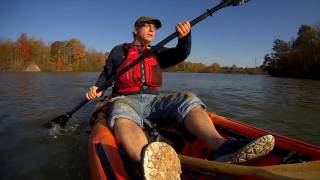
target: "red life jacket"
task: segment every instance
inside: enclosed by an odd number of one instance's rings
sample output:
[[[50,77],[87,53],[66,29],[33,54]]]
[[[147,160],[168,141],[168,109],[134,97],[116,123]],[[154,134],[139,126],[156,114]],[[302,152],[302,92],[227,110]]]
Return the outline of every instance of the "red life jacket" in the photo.
[[[115,84],[115,88],[118,93],[132,93],[141,91],[147,87],[154,89],[162,85],[162,70],[158,63],[155,54],[147,57],[140,63],[135,66],[123,74],[116,80]],[[142,48],[142,47],[124,44],[124,47],[127,51],[127,55],[124,59],[121,65],[116,70],[117,73],[126,67],[139,57],[140,53],[147,50],[147,47]]]

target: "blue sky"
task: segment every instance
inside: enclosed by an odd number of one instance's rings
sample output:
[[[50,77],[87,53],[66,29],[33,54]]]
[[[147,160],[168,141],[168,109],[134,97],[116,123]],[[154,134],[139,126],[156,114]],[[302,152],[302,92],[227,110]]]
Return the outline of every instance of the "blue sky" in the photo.
[[[22,31],[29,36],[40,39],[47,43],[58,40],[63,41],[74,37],[78,39],[89,48],[93,48],[99,51],[110,51],[113,46],[125,42],[132,42],[133,22],[142,14],[159,18],[164,26],[157,33],[157,37],[154,41],[154,45],[173,32],[175,24],[179,21],[193,19],[219,2],[218,0],[161,0],[155,1],[137,0],[25,0],[0,0],[0,38],[16,40]],[[209,64],[216,62],[224,66],[234,65],[245,67],[253,67],[255,57],[259,66],[263,61],[263,56],[271,51],[273,41],[277,38],[285,40],[289,40],[296,37],[297,31],[301,24],[307,24],[311,25],[320,24],[320,0],[252,0],[247,5],[236,7],[230,7],[221,10],[213,16],[206,19],[193,27],[192,32],[193,41],[191,54],[187,60]],[[166,46],[175,46],[175,40]]]

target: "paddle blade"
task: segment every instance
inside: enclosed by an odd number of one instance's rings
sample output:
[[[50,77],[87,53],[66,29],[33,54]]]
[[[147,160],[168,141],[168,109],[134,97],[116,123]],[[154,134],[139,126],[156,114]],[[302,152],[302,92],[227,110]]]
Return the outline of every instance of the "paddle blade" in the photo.
[[[320,170],[319,172],[320,166],[320,160],[315,160],[317,161],[312,161],[299,163],[289,164],[285,164],[260,167],[263,168],[266,172],[270,172],[267,174],[266,178],[268,177],[272,178],[274,176],[270,176],[271,172],[274,175],[278,175],[282,177],[288,178],[299,179],[320,179]]]
[[[59,138],[57,137],[59,136],[67,134],[70,134],[76,130],[79,125],[78,119],[72,118],[67,114],[65,115],[61,115],[56,117],[44,125],[45,127],[49,129],[48,132],[49,136],[54,138],[55,139]]]
[[[242,5],[250,1],[251,0],[223,0],[226,1],[230,1],[229,4],[229,5],[236,6]]]
[[[219,173],[240,176],[251,176],[258,177],[261,179],[275,180],[279,180],[308,179],[319,179],[320,175],[320,160],[301,163],[289,164],[284,164],[268,166],[251,166],[231,164],[213,161],[210,161],[182,155],[178,155],[183,166],[196,169],[215,173]]]
[[[50,128],[55,127],[53,126],[58,125],[62,127],[63,128],[67,127],[66,126],[66,124],[70,117],[67,115],[61,115],[59,116],[58,116],[48,122],[49,123],[44,124],[45,127]]]

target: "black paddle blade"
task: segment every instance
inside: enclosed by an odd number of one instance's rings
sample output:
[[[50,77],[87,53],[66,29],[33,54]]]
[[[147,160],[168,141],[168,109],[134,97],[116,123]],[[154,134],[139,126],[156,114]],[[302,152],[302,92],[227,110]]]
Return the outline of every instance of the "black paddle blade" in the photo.
[[[232,1],[228,0],[223,0],[226,1],[230,1],[230,3],[228,3],[229,5],[236,6],[242,5],[248,2],[249,1],[251,0],[230,0]]]
[[[76,130],[79,125],[79,123],[77,119],[72,117],[71,115],[67,113],[68,114],[58,116],[53,119],[45,124],[44,123],[44,127],[48,128],[48,135],[53,138],[56,139],[60,136],[64,135],[71,134]]]
[[[44,125],[45,127],[50,128],[51,128],[56,124],[60,125],[63,128],[65,128],[68,120],[69,120],[70,116],[66,115],[61,115],[59,116],[58,116],[53,119]]]

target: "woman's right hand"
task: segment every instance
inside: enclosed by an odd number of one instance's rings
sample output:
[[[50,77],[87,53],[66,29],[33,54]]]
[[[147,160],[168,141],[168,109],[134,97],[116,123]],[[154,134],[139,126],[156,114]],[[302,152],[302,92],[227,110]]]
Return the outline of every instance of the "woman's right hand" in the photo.
[[[97,92],[98,87],[96,86],[91,86],[89,90],[86,94],[85,96],[87,98],[85,99],[92,100],[102,96],[102,92],[97,93],[96,90]]]

